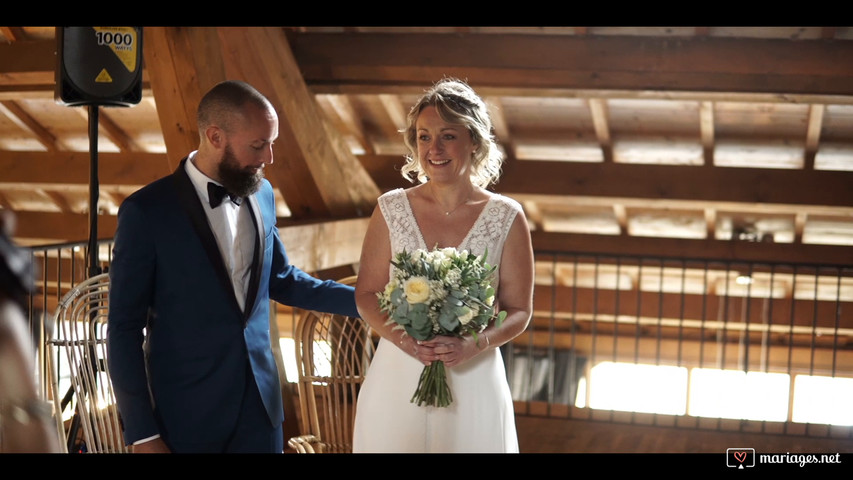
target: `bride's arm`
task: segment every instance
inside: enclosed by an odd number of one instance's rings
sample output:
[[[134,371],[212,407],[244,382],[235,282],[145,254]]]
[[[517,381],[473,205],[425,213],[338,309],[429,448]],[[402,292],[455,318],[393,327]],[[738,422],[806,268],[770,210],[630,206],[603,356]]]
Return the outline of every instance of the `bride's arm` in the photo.
[[[510,341],[525,331],[531,319],[533,308],[534,272],[534,258],[529,228],[526,218],[523,213],[519,212],[509,232],[503,248],[502,257],[500,261],[500,279],[498,289],[498,308],[507,312],[507,316],[500,327],[491,326],[482,332],[488,335],[488,347],[498,347]]]
[[[384,291],[386,285],[389,280],[389,272],[391,257],[391,248],[389,230],[379,207],[377,205],[370,219],[363,243],[355,292],[356,304],[360,315],[371,327],[375,331],[384,338],[392,342],[408,354],[418,358],[418,353],[424,354],[423,347],[419,349],[416,341],[411,336],[405,335],[402,329],[394,330],[392,325],[386,325],[387,315],[380,311],[377,294]],[[418,359],[422,361],[428,361],[424,358]]]
[[[527,328],[532,314],[533,304],[534,264],[532,245],[526,218],[519,212],[508,234],[500,261],[500,279],[498,289],[497,309],[508,312],[500,327],[492,324],[478,334],[476,341],[470,334],[461,338],[441,336],[424,343],[421,347],[433,347],[434,359],[443,361],[448,368],[462,364],[486,350],[497,348],[518,336]]]

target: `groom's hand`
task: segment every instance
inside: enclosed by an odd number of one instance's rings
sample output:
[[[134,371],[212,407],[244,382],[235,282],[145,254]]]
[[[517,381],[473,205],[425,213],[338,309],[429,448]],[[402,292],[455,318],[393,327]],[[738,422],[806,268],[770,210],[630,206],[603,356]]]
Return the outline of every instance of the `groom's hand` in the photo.
[[[161,438],[157,438],[143,443],[137,444],[132,446],[132,453],[172,453]]]

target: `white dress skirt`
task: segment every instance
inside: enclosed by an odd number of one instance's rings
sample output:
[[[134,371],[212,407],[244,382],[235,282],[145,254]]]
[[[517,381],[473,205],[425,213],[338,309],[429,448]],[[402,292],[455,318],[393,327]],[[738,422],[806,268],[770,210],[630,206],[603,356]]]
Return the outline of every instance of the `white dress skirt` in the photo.
[[[448,384],[454,401],[447,407],[420,406],[411,402],[424,365],[400,349],[392,342],[381,339],[358,398],[354,432],[354,453],[518,453],[518,445],[513,404],[504,363],[499,349],[493,347],[461,365],[446,369]],[[518,203],[506,197],[494,194],[459,247],[479,255],[488,250],[490,265],[500,258],[506,236],[515,217],[522,210]],[[405,191],[398,189],[380,196],[379,204],[390,231],[392,252],[427,248],[413,215]]]

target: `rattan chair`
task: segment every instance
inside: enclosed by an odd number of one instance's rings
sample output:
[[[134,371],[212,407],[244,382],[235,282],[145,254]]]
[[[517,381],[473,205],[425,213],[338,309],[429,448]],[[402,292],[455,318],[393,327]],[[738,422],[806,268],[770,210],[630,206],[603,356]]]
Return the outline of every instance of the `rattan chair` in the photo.
[[[298,387],[300,410],[300,435],[289,439],[287,444],[298,453],[351,453],[356,403],[358,394],[374,352],[374,344],[369,325],[361,319],[311,311],[304,311],[298,316],[294,337],[298,375]],[[340,283],[355,284],[355,276],[342,279]]]
[[[62,297],[53,317],[52,334],[46,343],[48,354],[51,391],[54,404],[58,432],[65,451],[95,453],[126,453],[130,450],[125,446],[108,367],[106,345],[109,281],[109,274],[103,273],[92,277],[80,283]],[[63,414],[67,409],[72,415],[68,422],[63,421]],[[64,389],[66,381],[70,381],[70,386]]]

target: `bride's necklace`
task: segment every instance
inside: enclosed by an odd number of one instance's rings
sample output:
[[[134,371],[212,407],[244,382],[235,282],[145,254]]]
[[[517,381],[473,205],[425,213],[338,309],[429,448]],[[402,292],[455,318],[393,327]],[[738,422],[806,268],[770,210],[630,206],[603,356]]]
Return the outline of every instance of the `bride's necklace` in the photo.
[[[468,199],[466,198],[463,202],[458,205],[451,210],[447,211],[444,212],[445,216],[448,216],[455,211],[460,207],[466,203]]]
[[[449,216],[462,206],[466,204],[470,200],[471,192],[466,196],[462,202],[456,205],[453,209],[444,211],[444,216]],[[443,208],[443,205],[438,200],[433,191],[431,189],[431,193],[436,204]]]

